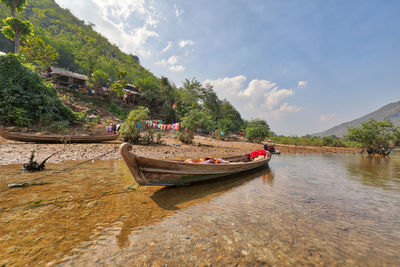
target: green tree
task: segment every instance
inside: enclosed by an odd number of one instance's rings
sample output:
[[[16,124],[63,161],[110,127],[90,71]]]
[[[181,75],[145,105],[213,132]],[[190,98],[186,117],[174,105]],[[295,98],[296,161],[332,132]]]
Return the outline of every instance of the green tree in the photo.
[[[193,80],[185,79],[185,80],[182,85],[177,91],[177,106],[176,110],[178,114],[181,118],[185,117],[187,113],[191,110],[199,108],[200,104],[200,97],[202,94],[202,88],[201,83],[194,78],[191,79]]]
[[[179,140],[185,143],[191,143],[194,137],[194,132],[200,129],[204,129],[204,130],[208,131],[212,130],[215,126],[214,120],[210,114],[204,111],[195,108],[189,111],[186,116],[182,118],[180,131],[178,132],[177,136]]]
[[[266,121],[261,119],[254,119],[250,121],[249,120],[246,130],[246,137],[250,142],[254,142],[258,143],[263,141],[267,137],[268,137],[270,132],[270,128]]]
[[[109,74],[108,74],[103,71],[99,69],[96,69],[93,74],[94,82],[96,86],[107,86],[109,83]]]
[[[150,76],[146,76],[137,80],[137,84],[138,86],[141,90],[142,95],[144,98],[146,106],[154,108],[159,108],[159,104],[157,100],[160,100],[160,88],[159,81]]]
[[[22,20],[15,17],[16,15],[16,11],[22,12],[27,2],[26,0],[0,0],[4,4],[9,7],[11,12],[11,16],[3,20],[4,26],[2,29],[3,34],[10,40],[14,40],[15,46],[14,50],[15,54],[19,54],[19,50],[21,39],[26,39],[33,34],[32,25],[29,21]]]
[[[172,86],[167,77],[161,77],[160,80],[160,97],[162,109],[161,107],[161,113],[162,119],[168,122],[176,121],[176,113],[174,108],[174,104],[176,101],[176,95],[175,88]]]
[[[185,81],[183,83],[183,90],[187,92],[186,97],[188,99],[183,99],[188,103],[190,104],[197,103],[199,102],[201,94],[202,94],[202,87],[200,82],[194,78],[191,79],[193,80],[185,79]]]
[[[82,46],[81,52],[79,56],[80,60],[77,62],[86,72],[89,78],[89,81],[91,81],[94,70],[98,63],[100,53],[99,48],[96,44],[96,39],[94,38],[82,37],[83,38],[87,38],[86,44]]]
[[[115,81],[111,86],[111,88],[118,96],[122,96],[124,93],[123,89],[124,89],[127,84],[126,78],[127,72],[124,70],[118,70],[118,81]]]
[[[33,35],[33,32],[32,25],[29,21],[25,21],[14,17],[9,17],[5,19],[4,18],[3,22],[5,26],[2,28],[2,32],[5,36],[11,40],[14,40],[15,44],[15,54],[19,54],[20,44],[21,41],[28,38]]]
[[[239,112],[231,105],[229,101],[223,100],[225,101],[222,101],[219,109],[220,111],[220,118],[223,120],[228,121],[230,122],[225,130],[227,132],[236,132],[244,128],[243,126],[244,122]]]
[[[27,4],[27,0],[0,0],[0,2],[1,2],[7,6],[9,8],[10,8],[12,18],[16,16],[16,11],[21,12],[23,11],[26,4]]]
[[[362,123],[360,127],[352,128],[348,129],[348,134],[344,137],[351,141],[359,142],[364,152],[366,151],[369,155],[374,154],[378,154],[384,156],[388,156],[395,146],[400,144],[400,127],[395,127],[393,123],[389,120],[379,121],[372,119],[370,121]]]
[[[214,126],[215,128],[215,123],[211,115],[207,112],[203,110],[196,109],[192,109],[185,117],[182,118],[181,122],[182,122],[181,126],[185,129],[186,128],[190,130],[191,131],[196,131],[199,129],[203,129],[207,131],[213,130]]]
[[[58,55],[57,50],[50,45],[45,43],[44,40],[37,36],[35,36],[27,40],[24,45],[21,49],[21,53],[24,57],[25,63],[31,63],[37,66],[42,70],[47,68],[54,64]]]
[[[209,84],[204,85],[206,86],[200,88],[201,93],[200,97],[203,103],[204,108],[208,110],[215,120],[221,119],[220,118],[220,111],[221,101],[219,100],[217,95],[213,89],[213,86]]]

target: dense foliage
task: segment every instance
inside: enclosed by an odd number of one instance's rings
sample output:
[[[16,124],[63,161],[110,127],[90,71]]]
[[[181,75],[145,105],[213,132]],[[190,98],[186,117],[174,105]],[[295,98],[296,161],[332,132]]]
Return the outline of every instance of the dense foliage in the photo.
[[[264,120],[258,119],[254,119],[250,121],[249,121],[246,128],[246,137],[250,142],[254,142],[258,143],[263,141],[269,136],[270,132],[270,128],[266,121]]]
[[[354,128],[350,128],[347,135],[345,137],[350,140],[355,141],[360,143],[364,151],[365,151],[369,154],[377,154],[385,156],[389,155],[392,150],[396,146],[400,145],[400,127],[395,127],[390,120],[378,121],[373,119],[369,121],[362,123],[360,127]]]
[[[21,50],[21,53],[24,57],[24,61],[27,63],[33,64],[38,67],[39,71],[44,71],[55,63],[55,59],[59,56],[57,52],[51,45],[45,43],[42,39],[37,36],[34,36],[26,41],[24,45]]]
[[[178,139],[185,143],[191,143],[194,137],[194,132],[203,130],[208,132],[214,129],[214,122],[211,115],[205,111],[194,108],[187,113],[185,117],[182,118],[181,125],[181,130],[178,134]]]
[[[56,90],[50,84],[46,84],[42,78],[36,73],[20,63],[19,59],[14,55],[7,55],[5,56],[0,56],[0,120],[2,124],[14,124],[20,126],[47,125],[55,121],[70,121],[74,119],[73,112],[62,103],[58,98]]]

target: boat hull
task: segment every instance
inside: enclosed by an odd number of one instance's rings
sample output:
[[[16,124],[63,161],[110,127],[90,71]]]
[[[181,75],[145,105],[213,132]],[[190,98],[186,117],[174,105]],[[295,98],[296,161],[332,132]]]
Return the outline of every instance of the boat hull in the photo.
[[[132,148],[131,144],[123,143],[120,148],[121,154],[125,161],[134,178],[139,185],[165,185],[169,186],[174,185],[184,185],[223,177],[258,168],[265,167],[272,156],[268,153],[265,159],[257,161],[249,161],[249,154],[224,158],[224,159],[233,163],[227,164],[214,164],[186,163],[180,161],[153,159],[138,156],[131,153]]]
[[[111,141],[115,140],[119,138],[119,134],[112,134],[92,136],[64,136],[48,135],[44,135],[38,136],[20,133],[14,133],[6,131],[0,129],[0,136],[6,139],[17,141],[25,142],[46,143],[95,143],[107,141]]]

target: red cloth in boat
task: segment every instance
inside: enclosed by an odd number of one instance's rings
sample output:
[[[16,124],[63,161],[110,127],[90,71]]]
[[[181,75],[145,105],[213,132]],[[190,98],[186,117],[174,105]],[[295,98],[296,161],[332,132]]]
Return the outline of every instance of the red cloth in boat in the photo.
[[[251,160],[259,156],[260,156],[260,155],[265,157],[266,155],[266,151],[261,149],[259,149],[250,153],[250,158]]]

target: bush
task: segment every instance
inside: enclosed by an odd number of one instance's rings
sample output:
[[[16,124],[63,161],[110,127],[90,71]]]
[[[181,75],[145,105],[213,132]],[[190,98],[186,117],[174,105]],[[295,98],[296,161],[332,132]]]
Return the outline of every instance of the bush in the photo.
[[[211,131],[214,127],[215,124],[210,114],[204,111],[196,109],[192,109],[187,113],[185,117],[182,118],[180,131],[177,134],[177,139],[184,143],[188,143],[189,144],[193,141],[194,137],[194,132],[202,129],[207,131]]]
[[[20,62],[17,56],[11,54],[0,57],[0,123],[9,124],[20,126],[28,126],[37,125],[41,122],[46,123],[58,121],[73,121],[75,117],[71,110],[58,98],[56,89],[49,84],[46,84],[40,76],[22,64]]]
[[[363,152],[365,151],[369,154],[378,154],[384,156],[388,156],[395,146],[400,144],[400,127],[395,127],[393,123],[389,120],[379,121],[372,119],[370,121],[362,123],[360,127],[354,128],[349,129],[347,134],[345,137],[351,141],[360,142]]]
[[[146,119],[148,118],[149,110],[148,108],[140,107],[136,108],[138,109],[133,109],[129,114],[127,119],[123,125],[121,127],[120,132],[122,136],[124,139],[124,141],[134,143],[139,143],[141,130],[144,125]]]
[[[120,132],[125,142],[128,142],[136,144],[142,144],[161,143],[161,133],[159,133],[153,129],[145,129],[145,121],[148,117],[149,112],[149,108],[139,107],[133,110],[129,113],[128,117],[125,122],[121,127]]]
[[[270,128],[269,126],[265,120],[257,119],[251,120],[253,121],[248,122],[248,125],[245,131],[246,132],[246,136],[245,136],[250,142],[254,142],[258,143],[261,142],[266,139],[267,135],[268,137],[270,132]]]

